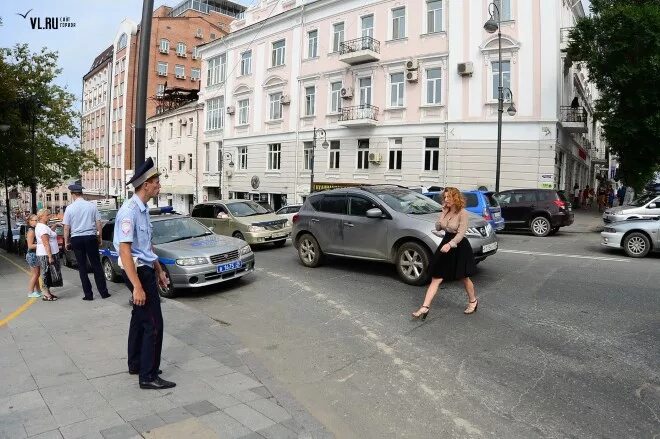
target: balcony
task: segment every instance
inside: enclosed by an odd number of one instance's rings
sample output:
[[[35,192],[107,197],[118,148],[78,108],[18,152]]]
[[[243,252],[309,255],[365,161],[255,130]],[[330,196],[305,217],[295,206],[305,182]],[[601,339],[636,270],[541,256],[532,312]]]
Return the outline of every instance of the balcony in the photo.
[[[343,42],[340,45],[340,53],[339,60],[350,65],[355,65],[369,62],[380,61],[380,42],[370,37],[366,36],[360,38]]]
[[[570,40],[569,36],[570,32],[573,28],[574,27],[571,27],[567,28],[561,28],[560,31],[560,50],[561,52],[565,52],[567,51]]]
[[[378,117],[379,108],[368,104],[349,107],[345,107],[341,109],[341,113],[338,120],[338,124],[346,127],[357,126],[375,126],[378,122],[377,115]]]
[[[579,134],[588,133],[588,118],[586,110],[582,107],[560,106],[560,123],[563,129],[570,133]]]

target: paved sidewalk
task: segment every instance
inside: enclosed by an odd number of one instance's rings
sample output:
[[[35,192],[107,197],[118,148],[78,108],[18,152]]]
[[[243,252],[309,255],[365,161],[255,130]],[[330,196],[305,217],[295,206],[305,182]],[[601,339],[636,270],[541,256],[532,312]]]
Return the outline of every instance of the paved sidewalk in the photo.
[[[568,227],[562,228],[562,233],[594,233],[598,232],[599,233],[603,230],[604,224],[602,218],[602,213],[599,213],[597,208],[574,209],[574,223]]]
[[[0,438],[176,438],[329,438],[334,437],[292,398],[221,323],[173,300],[162,302],[165,326],[162,362],[163,378],[177,382],[177,388],[162,390],[139,390],[137,377],[127,374],[126,345],[130,309],[128,303],[129,292],[123,284],[108,284],[113,297],[103,301],[96,295],[93,302],[83,302],[77,271],[64,268],[64,287],[53,290],[61,299],[54,303],[36,301],[24,312],[0,328]],[[0,319],[4,319],[26,302],[27,275],[4,258],[9,258],[20,266],[26,265],[21,260],[0,250]]]

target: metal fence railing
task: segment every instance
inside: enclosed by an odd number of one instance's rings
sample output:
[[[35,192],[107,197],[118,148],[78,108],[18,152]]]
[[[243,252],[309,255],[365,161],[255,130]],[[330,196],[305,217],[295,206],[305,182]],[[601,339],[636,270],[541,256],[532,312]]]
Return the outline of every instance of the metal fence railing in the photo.
[[[380,41],[368,36],[364,36],[356,39],[343,42],[340,45],[340,55],[358,51],[363,50],[370,50],[380,54]]]
[[[561,119],[564,122],[574,122],[587,123],[588,119],[586,110],[582,107],[562,106],[560,107]]]
[[[367,104],[362,104],[362,105],[347,107],[343,107],[340,114],[339,121],[346,121],[357,120],[370,119],[376,121],[378,116],[379,108],[375,106]]]

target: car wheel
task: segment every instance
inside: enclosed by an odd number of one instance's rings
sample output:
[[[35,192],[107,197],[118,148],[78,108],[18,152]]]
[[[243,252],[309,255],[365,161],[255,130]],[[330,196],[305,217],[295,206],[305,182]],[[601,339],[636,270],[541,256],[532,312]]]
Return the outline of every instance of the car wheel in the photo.
[[[650,241],[647,236],[642,233],[638,232],[633,232],[625,237],[623,241],[623,247],[626,254],[631,257],[638,258],[645,257],[649,252],[651,248]]]
[[[299,258],[304,265],[308,267],[316,267],[320,265],[322,260],[323,254],[318,242],[311,234],[305,234],[299,239],[298,248]]]
[[[244,241],[245,241],[244,235],[241,232],[237,231],[232,234],[232,236],[235,238],[240,239]]]
[[[538,237],[545,237],[550,233],[551,229],[551,225],[549,220],[545,217],[536,217],[531,221],[530,225],[530,229],[533,234]]]
[[[278,247],[283,247],[286,243],[286,239],[278,241],[276,241],[274,242],[274,246],[280,248]]]
[[[549,235],[555,235],[560,229],[560,227],[555,227],[551,229]]]
[[[108,258],[104,258],[102,262],[102,265],[105,278],[108,282],[116,282],[118,281],[118,277],[116,273],[115,273],[111,262]]]
[[[163,266],[163,270],[165,273],[169,281],[167,287],[163,287],[158,283],[158,288],[160,296],[167,298],[172,298],[176,297],[176,290],[171,279],[169,272],[166,267]],[[158,278],[157,281],[158,282]]]
[[[395,264],[400,278],[406,283],[412,285],[422,285],[428,281],[428,270],[430,255],[427,249],[418,243],[412,242],[402,244],[397,252],[396,260]]]

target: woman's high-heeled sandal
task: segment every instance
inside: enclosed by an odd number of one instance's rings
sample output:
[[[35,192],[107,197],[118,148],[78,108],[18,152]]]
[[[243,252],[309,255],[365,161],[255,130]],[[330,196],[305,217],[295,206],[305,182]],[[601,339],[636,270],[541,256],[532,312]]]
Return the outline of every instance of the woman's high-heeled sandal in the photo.
[[[479,303],[477,299],[474,300],[476,301],[469,301],[468,306],[464,311],[464,314],[468,315],[471,314],[475,313],[477,311],[478,303]],[[472,308],[471,305],[474,305]]]
[[[430,310],[430,307],[428,306],[423,305],[420,309],[425,308],[426,308],[426,312],[419,312],[419,310],[417,314],[413,313],[412,314],[413,319],[420,319],[420,317],[422,321],[425,320]]]

